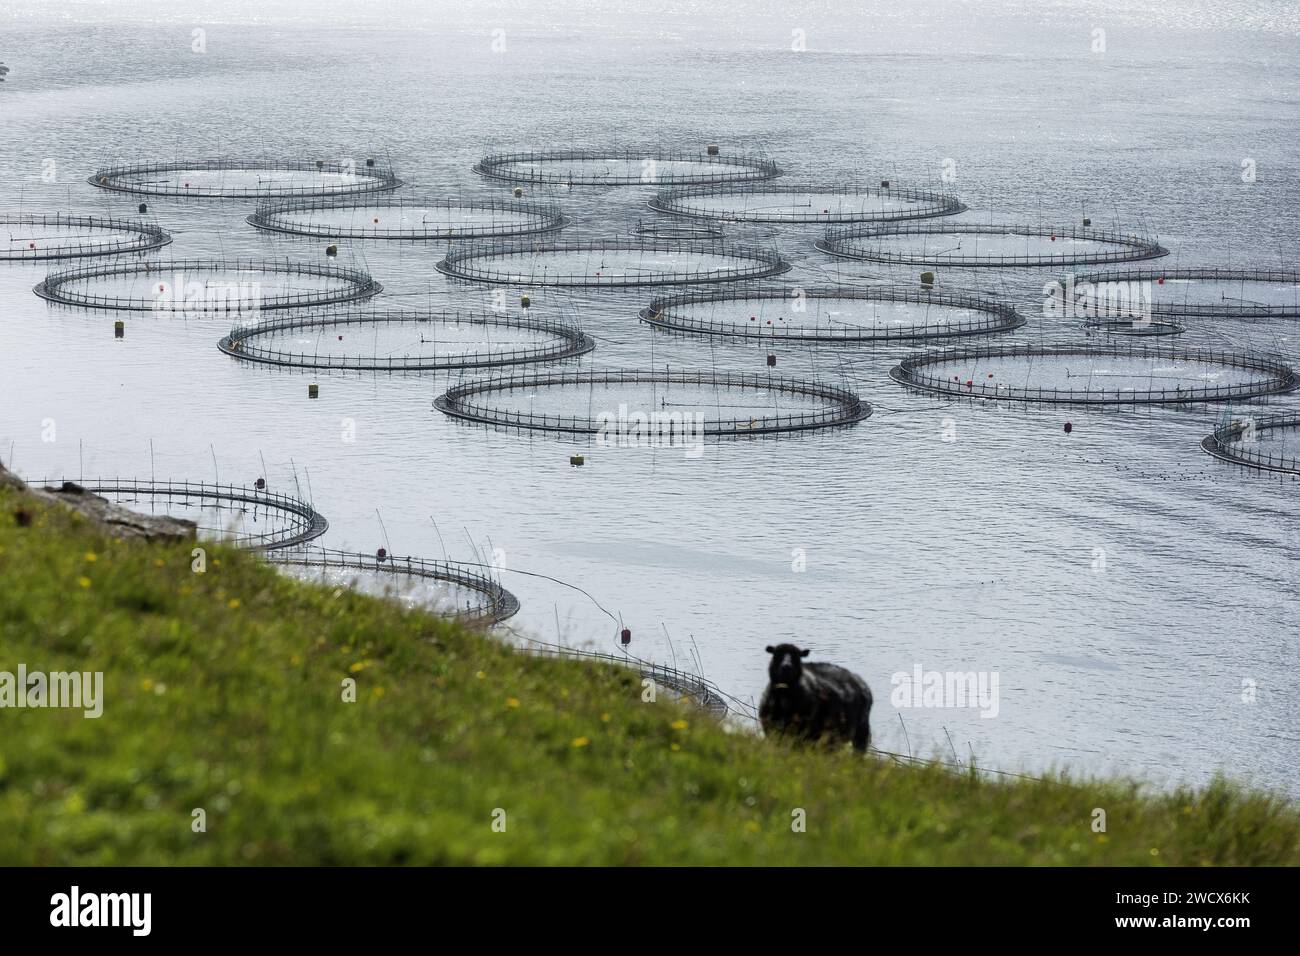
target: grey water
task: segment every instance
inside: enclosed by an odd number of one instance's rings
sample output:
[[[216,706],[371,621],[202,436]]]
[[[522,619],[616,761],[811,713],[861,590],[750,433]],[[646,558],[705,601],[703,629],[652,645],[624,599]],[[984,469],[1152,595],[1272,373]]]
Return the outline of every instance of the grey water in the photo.
[[[766,679],[764,645],[792,640],[863,675],[875,690],[874,743],[883,750],[969,759],[1003,770],[1130,774],[1162,785],[1203,782],[1218,770],[1257,786],[1298,793],[1297,485],[1223,465],[1197,447],[1224,415],[1297,409],[1297,395],[1242,405],[1097,410],[976,404],[906,392],[887,373],[914,346],[780,348],[778,372],[850,385],[875,408],[858,426],[796,438],[717,443],[695,458],[673,449],[589,448],[584,468],[569,466],[576,443],[465,426],[432,408],[446,376],[305,375],[240,363],[217,351],[223,320],[127,315],[124,339],[113,339],[114,314],[53,307],[30,292],[50,266],[0,264],[0,457],[27,478],[124,475],[253,482],[308,495],[331,522],[326,546],[493,563],[524,606],[512,627],[535,638],[611,650],[627,625],[633,654],[695,668],[740,698],[758,698]],[[1267,0],[833,3],[394,2],[4,2],[0,23],[0,210],[134,215],[138,198],[95,190],[84,178],[107,163],[217,157],[379,158],[428,196],[507,198],[509,186],[478,178],[472,164],[489,151],[580,146],[701,149],[707,142],[776,159],[792,181],[952,188],[971,209],[953,221],[1110,226],[1160,239],[1171,266],[1294,267],[1300,229],[1300,8]],[[764,371],[765,347],[655,334],[636,315],[654,292],[533,290],[538,313],[574,318],[599,344],[580,366]],[[259,233],[247,224],[248,202],[150,200],[147,216],[175,234],[163,257],[252,256],[323,262],[322,242]],[[339,262],[364,267],[385,285],[374,307],[486,307],[489,289],[453,282],[433,269],[445,245],[341,242]],[[833,259],[815,250],[816,227],[728,226],[728,235],[782,251],[794,264],[790,284],[916,282],[915,271]],[[1046,270],[943,271],[942,286],[1001,294],[1031,316],[1028,325],[996,343],[1091,342],[1076,322],[1041,315]],[[560,202],[574,221],[562,238],[622,237],[652,218],[649,188],[531,189],[528,198]],[[998,709],[895,707],[890,679],[917,669],[998,674]],[[1300,361],[1295,322],[1192,319],[1177,345],[1255,348]]]

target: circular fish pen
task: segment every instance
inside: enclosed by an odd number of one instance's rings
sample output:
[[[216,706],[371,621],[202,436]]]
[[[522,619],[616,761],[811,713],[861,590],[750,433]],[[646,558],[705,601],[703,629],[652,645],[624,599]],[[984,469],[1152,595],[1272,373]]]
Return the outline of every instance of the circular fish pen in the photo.
[[[648,203],[655,210],[672,215],[730,222],[777,223],[831,223],[884,222],[941,217],[965,212],[967,207],[953,197],[942,193],[912,189],[885,187],[764,184],[726,187],[705,186],[663,191]]]
[[[470,567],[452,562],[352,552],[311,547],[269,552],[268,559],[276,565],[300,569],[302,578],[338,585],[347,584],[364,593],[392,598],[474,626],[488,627],[503,622],[516,614],[520,607],[518,599],[496,581]]]
[[[347,268],[264,260],[190,260],[121,262],[73,268],[51,273],[32,290],[40,297],[54,303],[92,309],[122,311],[148,311],[163,314],[254,315],[264,311],[352,302],[375,296],[383,287],[364,272]]]
[[[1080,326],[1090,332],[1099,332],[1105,335],[1143,337],[1155,337],[1181,334],[1186,331],[1186,327],[1175,321],[1137,318],[1106,318],[1097,317],[1085,319]]]
[[[160,248],[171,242],[171,236],[159,227],[141,221],[100,217],[57,214],[0,214],[0,226],[7,240],[0,246],[0,261],[31,261],[138,253]]]
[[[647,237],[653,240],[684,241],[693,241],[723,239],[726,234],[722,227],[703,223],[677,222],[639,222],[631,229],[631,234],[638,237]]]
[[[658,329],[671,332],[801,343],[857,344],[867,342],[922,339],[991,334],[1010,331],[1025,325],[1026,319],[1011,306],[991,298],[967,294],[884,287],[775,288],[684,292],[655,299],[640,314],[643,321]]]
[[[1209,268],[1153,269],[1107,271],[1082,275],[1076,278],[1076,285],[1104,290],[1115,287],[1131,301],[1140,302],[1151,315],[1187,317],[1252,318],[1300,317],[1300,272],[1284,270],[1244,270]]]
[[[194,520],[206,538],[254,551],[270,551],[302,545],[323,535],[328,528],[328,521],[309,504],[297,498],[260,489],[226,484],[184,481],[162,481],[103,478],[77,482],[78,486],[98,495],[111,496],[119,503],[138,512],[147,507],[150,512]],[[256,528],[259,523],[275,523],[264,531]]]
[[[474,166],[475,171],[488,178],[507,182],[577,186],[651,186],[755,182],[774,178],[782,172],[774,162],[756,157],[655,150],[559,150],[492,154],[483,158]]]
[[[248,223],[262,230],[291,235],[325,238],[395,240],[403,241],[448,240],[517,236],[545,233],[561,229],[568,223],[558,207],[509,201],[432,199],[426,200],[388,198],[374,202],[354,201],[303,200],[263,205],[247,218]]]
[[[103,189],[129,194],[176,198],[226,199],[260,199],[302,196],[334,196],[389,191],[403,185],[390,170],[378,168],[372,159],[361,165],[354,162],[198,160],[189,162],[129,164],[102,168],[87,179],[89,183]]]
[[[597,437],[598,444],[616,447],[697,447],[705,439],[805,431],[854,424],[871,415],[871,406],[847,389],[824,383],[733,373],[610,370],[582,372],[557,372],[497,377],[454,385],[435,400],[435,407],[452,417],[484,425]],[[537,399],[544,391],[547,404],[539,410]]]
[[[1283,361],[1251,353],[1191,349],[1069,346],[1049,347],[1018,346],[1001,348],[954,349],[906,358],[889,373],[896,382],[919,390],[950,396],[1031,402],[1111,405],[1204,402],[1247,399],[1293,391],[1300,386],[1300,376]]]
[[[476,244],[469,247],[451,249],[436,265],[437,270],[454,278],[495,284],[546,287],[627,287],[718,283],[769,277],[788,271],[791,267],[778,253],[754,247],[734,246],[721,241],[701,242],[613,240],[586,242]]]
[[[994,267],[1014,268],[1079,265],[1135,261],[1167,256],[1168,250],[1152,240],[1125,234],[1075,227],[1059,228],[965,224],[901,224],[873,226],[854,226],[830,230],[815,246],[821,251],[837,257],[882,263],[973,268]]]
[[[1202,449],[1218,459],[1260,471],[1300,475],[1300,414],[1290,413],[1256,418],[1237,418],[1217,428],[1201,442]]]
[[[217,344],[222,352],[241,360],[295,368],[396,372],[420,372],[488,367],[567,360],[593,351],[595,340],[570,324],[515,315],[449,311],[435,312],[395,311],[329,313],[302,317],[294,316],[235,328]]]

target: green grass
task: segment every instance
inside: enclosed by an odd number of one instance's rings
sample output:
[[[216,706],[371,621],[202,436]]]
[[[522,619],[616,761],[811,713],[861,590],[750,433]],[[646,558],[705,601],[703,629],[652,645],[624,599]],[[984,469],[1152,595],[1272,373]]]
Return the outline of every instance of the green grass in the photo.
[[[1293,864],[1300,860],[1300,816],[1294,804],[1218,781],[1204,790],[1153,794],[1127,781],[991,781],[930,766],[908,767],[843,751],[795,747],[722,728],[682,704],[642,702],[640,678],[622,669],[519,655],[487,637],[380,600],[292,581],[246,554],[211,547],[205,574],[191,571],[190,547],[129,544],[106,540],[70,512],[38,505],[20,492],[0,490],[0,669],[104,671],[104,714],[98,720],[58,709],[0,709],[0,864]],[[1090,829],[1096,807],[1107,810],[1107,833]],[[357,702],[342,701],[342,681],[357,680]],[[195,808],[206,810],[206,833],[190,827]],[[791,831],[796,808],[806,811],[806,832]],[[505,810],[505,833],[492,829],[496,809]]]

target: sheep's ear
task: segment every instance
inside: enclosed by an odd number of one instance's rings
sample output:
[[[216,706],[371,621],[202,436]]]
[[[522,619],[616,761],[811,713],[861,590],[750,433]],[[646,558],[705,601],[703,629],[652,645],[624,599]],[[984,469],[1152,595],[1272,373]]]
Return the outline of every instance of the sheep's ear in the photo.
[[[800,651],[800,657],[807,657],[811,651],[809,649],[804,649]]]
[[[770,654],[775,652],[774,651],[774,647],[770,645],[766,646],[765,651]]]

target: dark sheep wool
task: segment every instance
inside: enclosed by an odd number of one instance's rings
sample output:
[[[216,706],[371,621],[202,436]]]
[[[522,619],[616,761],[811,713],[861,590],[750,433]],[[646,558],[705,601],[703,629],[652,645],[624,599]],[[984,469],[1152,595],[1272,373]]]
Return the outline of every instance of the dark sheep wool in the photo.
[[[824,737],[832,741],[851,741],[856,750],[866,751],[870,743],[869,715],[873,700],[869,687],[860,677],[839,666],[818,662],[805,664],[803,660],[810,652],[791,644],[781,644],[765,648],[773,656],[769,666],[769,684],[763,694],[759,711],[760,721],[766,736],[786,734],[810,741],[818,741]]]

